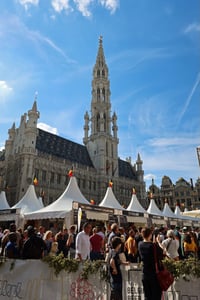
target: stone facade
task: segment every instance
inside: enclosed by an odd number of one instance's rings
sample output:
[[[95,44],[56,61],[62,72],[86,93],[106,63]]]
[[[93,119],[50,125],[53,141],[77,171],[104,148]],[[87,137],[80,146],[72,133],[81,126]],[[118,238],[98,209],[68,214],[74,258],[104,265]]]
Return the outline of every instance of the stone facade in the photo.
[[[113,192],[120,203],[126,207],[129,203],[131,198],[132,188],[136,189],[138,199],[144,204],[146,197],[143,164],[139,153],[133,166],[130,158],[123,160],[118,157],[118,149],[119,139],[117,135],[118,129],[116,112],[111,117],[110,84],[108,74],[108,68],[105,60],[102,39],[100,36],[98,50],[95,64],[93,69],[92,88],[91,116],[86,112],[84,118],[84,134],[83,141],[84,145],[71,141],[37,128],[37,124],[40,114],[37,108],[36,98],[32,107],[27,114],[22,115],[20,124],[17,129],[15,123],[8,131],[9,136],[5,145],[5,149],[0,156],[0,189],[6,188],[6,194],[8,202],[11,206],[18,202],[25,193],[28,187],[32,182],[35,176],[39,183],[35,186],[37,195],[43,197],[44,204],[47,205],[57,199],[62,193],[66,187],[68,182],[68,172],[72,167],[82,193],[89,201],[93,199],[97,205],[104,197],[109,181],[113,180]]]
[[[149,191],[153,194],[153,198],[154,198],[157,204],[160,209],[163,209],[165,201],[166,202],[167,201],[170,207],[174,210],[176,205],[178,204],[179,205],[181,210],[184,211],[185,209],[192,210],[197,208],[198,210],[200,207],[200,179],[199,177],[194,185],[193,186],[193,181],[188,182],[183,178],[178,179],[175,184],[173,184],[171,179],[167,176],[163,176],[161,186],[160,188],[155,185],[153,179],[150,188],[149,186]]]

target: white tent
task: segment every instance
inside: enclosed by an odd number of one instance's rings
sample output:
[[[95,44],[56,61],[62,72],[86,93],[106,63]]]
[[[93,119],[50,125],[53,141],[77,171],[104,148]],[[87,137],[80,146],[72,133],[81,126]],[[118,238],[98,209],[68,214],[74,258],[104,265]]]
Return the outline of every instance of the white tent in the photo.
[[[127,222],[131,222],[138,223],[146,224],[147,222],[148,214],[147,212],[140,203],[137,198],[136,194],[134,193],[133,192],[130,203],[126,210],[128,211],[128,215],[126,216]]]
[[[149,206],[147,210],[148,213],[152,215],[163,216],[164,216],[162,212],[158,207],[156,204],[154,199],[151,199],[150,202]]]
[[[135,193],[133,193],[132,196],[129,206],[127,207],[127,211],[139,212],[140,213],[146,213],[146,211],[143,207],[139,202]]]
[[[174,212],[177,216],[178,218],[182,220],[183,224],[183,225],[187,226],[191,226],[192,222],[193,221],[197,221],[196,219],[188,216],[183,215],[181,211],[179,206],[177,205],[176,204],[175,212]]]
[[[200,211],[198,208],[197,210],[194,210],[183,212],[184,217],[185,216],[189,216],[197,218],[200,218]]]
[[[39,200],[36,195],[34,185],[30,185],[27,190],[25,194],[19,202],[13,206],[11,207],[14,208],[20,208],[21,210],[20,212],[21,214],[30,213],[37,210],[42,208],[43,206],[43,205]]]
[[[111,187],[108,187],[105,195],[103,199],[100,203],[99,206],[102,207],[106,207],[115,209],[120,210],[124,210],[124,209],[120,204],[116,198],[113,192]]]
[[[84,204],[90,204],[85,198],[82,194],[79,188],[75,177],[73,175],[70,179],[69,183],[62,195],[55,201],[49,205],[41,209],[34,212],[25,214],[25,219],[32,219],[30,220],[37,219],[46,219],[61,218],[65,218],[67,214],[67,213],[72,211],[72,205],[73,201],[75,201]]]
[[[163,211],[162,211],[164,216],[170,218],[176,218],[177,220],[178,216],[176,215],[175,215],[169,206],[167,202],[166,202],[164,206]]]
[[[164,221],[164,216],[162,212],[158,207],[156,204],[154,199],[152,198],[150,201],[149,208],[148,206],[147,213],[151,215],[150,217],[153,224],[156,224],[163,225]]]
[[[10,207],[7,201],[5,191],[1,191],[0,194],[0,210],[9,209],[10,209]]]

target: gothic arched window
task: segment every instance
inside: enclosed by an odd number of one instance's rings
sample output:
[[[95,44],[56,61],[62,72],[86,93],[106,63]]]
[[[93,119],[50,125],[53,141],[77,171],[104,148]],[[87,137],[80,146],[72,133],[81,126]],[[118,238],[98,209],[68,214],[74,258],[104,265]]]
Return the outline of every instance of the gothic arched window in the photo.
[[[100,77],[100,70],[97,70],[97,77]]]
[[[96,127],[98,133],[100,130],[100,115],[98,112],[96,119],[96,125],[97,129]]]
[[[103,68],[102,73],[102,77],[105,77],[105,72]]]
[[[97,101],[101,100],[100,99],[100,90],[101,89],[97,88]]]

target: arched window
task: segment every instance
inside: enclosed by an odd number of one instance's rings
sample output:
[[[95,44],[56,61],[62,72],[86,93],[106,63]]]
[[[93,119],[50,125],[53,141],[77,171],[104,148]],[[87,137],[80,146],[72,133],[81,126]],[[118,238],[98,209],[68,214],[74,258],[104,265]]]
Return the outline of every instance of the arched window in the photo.
[[[98,133],[100,130],[100,115],[98,112],[96,119],[97,129],[96,127]]]
[[[102,91],[102,100],[105,101],[105,88],[103,88]]]
[[[106,132],[106,124],[107,126],[106,121],[106,114],[104,112],[104,132]]]
[[[97,70],[97,77],[100,77],[100,70]]]
[[[102,73],[102,77],[105,77],[105,72],[103,68]]]
[[[101,100],[100,99],[100,90],[101,89],[97,88],[97,101]]]

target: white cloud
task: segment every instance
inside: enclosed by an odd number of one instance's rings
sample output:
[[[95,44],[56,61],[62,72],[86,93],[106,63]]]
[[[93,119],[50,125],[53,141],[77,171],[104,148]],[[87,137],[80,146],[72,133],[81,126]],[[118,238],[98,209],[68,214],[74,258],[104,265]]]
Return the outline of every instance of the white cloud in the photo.
[[[197,88],[200,84],[200,72],[197,76],[197,77],[190,93],[187,99],[186,100],[185,105],[184,103],[183,108],[178,119],[179,124],[181,120],[187,110],[188,107]]]
[[[6,97],[7,96],[13,91],[12,87],[10,87],[6,81],[0,80],[0,103],[4,102]]]
[[[145,175],[144,176],[144,180],[147,181],[152,181],[152,179],[156,179],[156,176],[150,173]]]
[[[99,0],[100,4],[106,8],[107,9],[111,11],[111,13],[114,13],[119,6],[119,1],[117,0]]]
[[[37,126],[37,128],[39,128],[43,130],[51,133],[54,134],[58,135],[58,131],[57,128],[53,127],[50,126],[50,125],[43,123],[38,123]]]
[[[86,17],[90,17],[91,15],[91,13],[88,8],[89,6],[93,1],[94,0],[74,0],[75,5],[76,3],[77,8],[82,14],[82,15]]]
[[[53,8],[54,8],[55,11],[59,13],[63,11],[73,11],[73,10],[69,3],[69,0],[53,0],[51,3]]]
[[[39,0],[19,0],[19,3],[23,6],[25,6],[23,7],[27,10],[30,5],[34,5],[37,6],[39,2]]]
[[[156,147],[160,147],[177,146],[183,146],[188,145],[186,146],[193,145],[197,145],[199,142],[199,137],[194,137],[184,138],[174,137],[172,138],[158,138],[150,139],[148,142],[149,146]]]
[[[12,89],[6,82],[7,81],[0,81],[0,90],[8,92],[13,90]]]
[[[191,23],[193,24],[189,24],[184,30],[184,33],[187,34],[193,32],[200,32],[200,24],[198,23]]]

